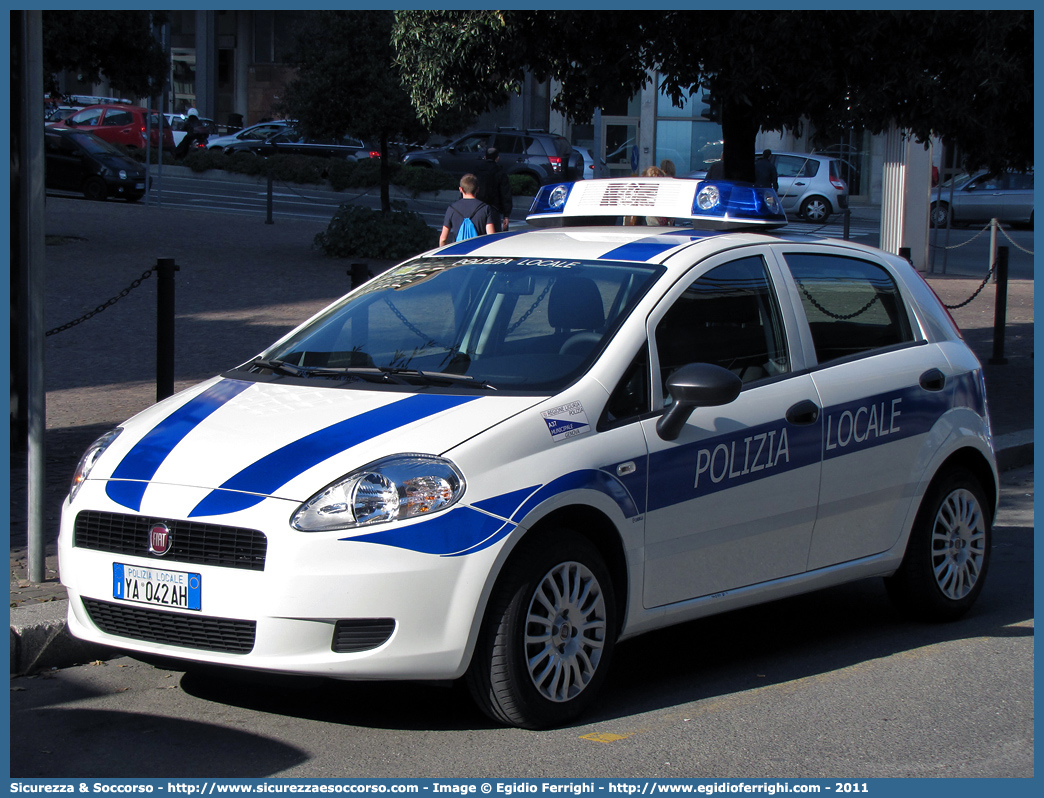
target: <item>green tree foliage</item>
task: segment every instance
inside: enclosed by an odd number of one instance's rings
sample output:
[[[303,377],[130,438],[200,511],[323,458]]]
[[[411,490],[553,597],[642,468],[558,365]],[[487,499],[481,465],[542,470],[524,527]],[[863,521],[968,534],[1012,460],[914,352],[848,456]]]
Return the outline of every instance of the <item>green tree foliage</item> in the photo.
[[[403,88],[395,64],[391,38],[393,15],[392,11],[343,11],[325,10],[310,13],[299,31],[288,62],[296,68],[296,77],[288,84],[281,107],[288,116],[298,120],[307,134],[324,137],[340,137],[348,134],[378,142],[382,153],[381,188],[382,210],[390,213],[388,141],[399,135],[411,138],[425,137],[409,96]]]
[[[103,75],[114,89],[139,97],[157,96],[165,84],[169,68],[168,61],[154,32],[167,20],[166,12],[122,11],[42,11],[44,78],[45,90],[56,93],[59,89],[55,74],[67,70],[78,73],[84,82],[97,83]]]
[[[894,123],[924,141],[935,134],[959,147],[969,166],[1022,167],[1032,163],[1033,69],[1032,11],[669,11],[615,12],[567,11],[441,12],[397,11],[394,39],[407,87],[425,121],[449,104],[476,113],[499,103],[519,83],[523,68],[563,84],[553,104],[575,120],[584,120],[609,97],[632,94],[646,82],[649,69],[661,71],[662,89],[677,103],[709,82],[721,103],[725,172],[730,179],[753,179],[752,155],[758,130],[800,129],[809,122],[817,138],[834,141],[841,131],[861,127],[878,134]]]

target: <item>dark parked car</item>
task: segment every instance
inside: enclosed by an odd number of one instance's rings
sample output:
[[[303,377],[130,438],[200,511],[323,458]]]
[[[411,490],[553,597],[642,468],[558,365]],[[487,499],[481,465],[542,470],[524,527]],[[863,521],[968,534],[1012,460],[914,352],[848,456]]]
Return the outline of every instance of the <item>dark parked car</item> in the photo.
[[[1024,173],[1010,172],[995,174],[980,172],[973,176],[960,175],[933,190],[930,217],[932,227],[946,227],[948,219],[954,224],[986,222],[995,217],[1002,223],[1016,224],[1020,223],[1033,225],[1034,192],[1033,171]]]
[[[146,145],[146,131],[151,130],[151,147],[157,147],[160,143],[160,131],[162,127],[162,149],[173,150],[174,142],[172,129],[157,111],[148,111],[142,107],[120,103],[92,105],[81,109],[66,119],[50,127],[57,129],[80,129],[89,131],[105,141],[132,149],[144,149]]]
[[[295,128],[286,127],[262,140],[244,140],[228,145],[223,152],[232,155],[242,152],[265,156],[277,154],[296,154],[320,157],[336,157],[351,160],[360,160],[380,157],[379,146],[351,136],[345,136],[338,139],[330,138],[308,137]]]
[[[84,131],[50,128],[45,131],[45,184],[47,188],[81,192],[89,199],[103,200],[110,196],[120,197],[129,201],[138,201],[146,191],[146,167],[91,133]]]
[[[543,131],[512,129],[492,131],[476,131],[442,147],[424,149],[408,153],[403,160],[406,165],[438,168],[457,176],[474,171],[475,163],[482,160],[488,147],[496,147],[500,153],[500,164],[510,176],[517,174],[530,176],[541,185],[549,183],[583,179],[583,158],[564,137]]]

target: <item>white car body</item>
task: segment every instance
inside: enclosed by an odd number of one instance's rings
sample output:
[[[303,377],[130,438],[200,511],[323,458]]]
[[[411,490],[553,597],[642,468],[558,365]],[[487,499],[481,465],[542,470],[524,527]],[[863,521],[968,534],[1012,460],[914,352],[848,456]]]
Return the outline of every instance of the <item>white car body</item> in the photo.
[[[417,335],[430,332],[407,307],[411,289],[473,270],[509,269],[500,286],[530,312],[513,317],[523,330],[545,311],[550,325],[555,286],[570,276],[633,269],[650,280],[600,336],[578,372],[553,390],[486,390],[446,383],[390,385],[296,376],[267,361],[211,379],[146,410],[124,424],[64,506],[60,539],[61,577],[69,593],[69,628],[78,638],[143,654],[270,671],[351,679],[456,679],[466,674],[480,643],[492,595],[527,537],[565,526],[596,540],[613,575],[618,639],[715,613],[899,569],[921,500],[944,465],[958,459],[980,476],[989,513],[997,500],[996,471],[980,366],[927,286],[902,259],[862,245],[766,231],[594,226],[481,236],[436,250],[355,290],[345,306],[379,295]],[[668,362],[667,315],[710,270],[738,260],[758,272],[775,300],[786,354],[767,362],[730,403],[694,409],[673,440],[658,429],[668,400],[656,366],[630,367],[642,353],[662,367]],[[894,282],[909,342],[819,363],[816,338],[802,313],[802,289],[790,271],[797,257],[827,257],[860,264]],[[316,492],[380,458],[415,451],[452,464],[464,479],[452,504],[429,515],[328,531],[299,531],[290,522]],[[593,200],[617,191],[617,213],[654,213],[635,197],[694,181],[578,181],[561,215],[587,215]],[[631,417],[614,418],[611,410],[627,373],[648,387]],[[292,348],[314,321],[338,317],[334,305],[277,343],[266,356]],[[693,214],[693,198],[672,197],[659,211],[671,219]],[[572,356],[563,348],[513,367],[522,370]],[[492,324],[473,334],[471,365],[478,363]],[[538,207],[551,186],[536,199],[532,222],[554,223],[555,211]],[[165,606],[168,582],[193,601]],[[507,716],[509,723],[543,725],[554,720]],[[172,534],[173,552],[150,553],[150,533],[158,550]],[[366,318],[374,325],[383,306],[376,301]],[[222,539],[203,554],[208,534]],[[405,334],[390,315],[390,335]]]

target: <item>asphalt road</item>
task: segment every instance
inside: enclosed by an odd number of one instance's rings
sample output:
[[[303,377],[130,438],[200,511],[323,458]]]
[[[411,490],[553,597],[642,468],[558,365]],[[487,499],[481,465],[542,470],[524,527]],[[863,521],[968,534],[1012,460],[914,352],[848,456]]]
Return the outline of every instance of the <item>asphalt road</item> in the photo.
[[[210,674],[185,674],[122,658],[11,681],[11,777],[234,778],[295,777],[449,778],[454,777],[870,778],[879,777],[1031,777],[1034,773],[1033,466],[1006,472],[988,582],[975,609],[959,623],[933,626],[906,621],[894,613],[877,579],[678,626],[622,643],[602,698],[580,725],[533,733],[493,726],[475,709],[462,688],[415,684],[264,681]],[[940,794],[953,786],[939,781]]]

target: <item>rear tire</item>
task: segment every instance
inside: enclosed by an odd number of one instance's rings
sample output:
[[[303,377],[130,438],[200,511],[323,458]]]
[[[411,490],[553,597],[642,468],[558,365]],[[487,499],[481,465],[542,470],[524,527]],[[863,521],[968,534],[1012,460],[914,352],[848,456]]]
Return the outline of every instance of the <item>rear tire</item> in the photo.
[[[814,223],[826,223],[832,213],[832,208],[828,200],[822,197],[814,196],[806,199],[802,202],[799,211],[799,215],[807,221]]]
[[[940,202],[938,203],[932,203],[930,207],[930,226],[934,228],[945,228],[950,221],[950,211],[949,206],[945,203]]]
[[[486,714],[500,723],[530,729],[540,729],[561,725],[580,715],[593,702],[606,676],[616,639],[616,604],[609,573],[598,550],[582,536],[567,530],[557,530],[553,535],[514,554],[494,588],[466,679],[474,700]]]
[[[938,476],[924,496],[908,541],[906,552],[899,570],[884,581],[890,596],[899,607],[922,620],[941,622],[956,620],[967,612],[975,602],[984,585],[989,565],[992,536],[992,516],[980,481],[962,467]]]

